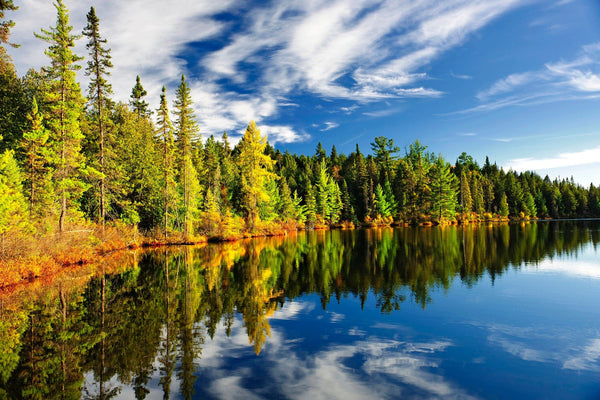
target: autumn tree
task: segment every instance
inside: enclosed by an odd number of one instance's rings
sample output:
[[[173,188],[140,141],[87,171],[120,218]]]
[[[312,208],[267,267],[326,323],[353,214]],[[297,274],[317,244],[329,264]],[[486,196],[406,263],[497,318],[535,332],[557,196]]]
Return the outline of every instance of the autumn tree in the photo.
[[[252,231],[255,227],[258,220],[259,210],[260,204],[266,202],[270,201],[265,186],[268,180],[277,177],[272,171],[274,163],[270,156],[263,154],[266,146],[266,137],[262,136],[254,121],[250,122],[240,143],[240,147],[237,162],[240,169],[243,201],[243,207],[247,216],[248,225]]]

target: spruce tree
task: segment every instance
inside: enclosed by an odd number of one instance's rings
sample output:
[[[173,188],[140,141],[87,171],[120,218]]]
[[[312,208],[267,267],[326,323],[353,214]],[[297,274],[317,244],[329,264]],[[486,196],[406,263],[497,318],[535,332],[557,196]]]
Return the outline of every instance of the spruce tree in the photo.
[[[10,29],[15,25],[14,21],[10,20],[5,20],[5,11],[14,11],[18,9],[18,7],[14,5],[13,0],[2,0],[0,3],[0,68],[3,68],[5,65],[10,63],[10,60],[8,56],[4,47],[5,44],[8,44],[13,47],[18,47],[18,45],[13,44],[9,43]]]
[[[29,213],[30,219],[34,214],[39,215],[50,206],[50,202],[52,198],[50,175],[51,171],[48,164],[49,153],[46,146],[49,136],[49,132],[44,126],[42,117],[38,110],[36,98],[34,97],[32,103],[32,108],[28,116],[31,126],[29,130],[23,134],[23,138],[21,144],[25,158],[24,166],[25,170],[26,191],[29,198]]]
[[[160,97],[160,105],[157,111],[157,137],[162,140],[163,144],[163,186],[164,207],[163,212],[163,229],[166,241],[168,234],[170,198],[173,197],[172,192],[175,184],[174,179],[174,147],[173,128],[170,120],[167,100],[166,95],[166,87],[163,85]]]
[[[45,120],[50,132],[51,143],[54,154],[53,160],[54,172],[55,193],[59,196],[60,211],[59,222],[59,232],[63,232],[69,206],[76,206],[76,201],[85,188],[85,184],[79,179],[80,172],[84,167],[83,158],[81,152],[81,143],[83,136],[80,129],[79,121],[84,101],[78,84],[76,80],[76,72],[81,67],[75,63],[83,58],[73,54],[72,48],[79,37],[71,34],[73,27],[69,25],[69,18],[68,11],[61,0],[57,0],[54,5],[57,11],[57,25],[49,30],[43,29],[41,34],[34,35],[50,45],[45,53],[51,59],[51,65],[42,69],[49,82],[49,89],[45,97],[47,108]]]
[[[454,219],[457,180],[455,175],[451,172],[450,165],[440,155],[437,159],[431,170],[431,184],[430,201],[432,214],[436,216],[440,222],[444,220],[449,220]]]
[[[147,92],[143,87],[141,83],[140,77],[138,74],[136,77],[136,83],[132,89],[132,92],[130,96],[131,99],[129,103],[133,110],[139,117],[144,118],[148,118],[152,113],[150,109],[149,110],[149,105],[144,99],[147,94]]]
[[[87,25],[84,30],[83,33],[89,40],[86,46],[89,52],[90,59],[87,64],[86,76],[90,76],[90,83],[88,89],[88,97],[89,111],[91,115],[92,124],[96,126],[99,150],[97,155],[100,175],[100,198],[99,219],[104,226],[106,218],[106,197],[105,176],[107,175],[106,160],[106,146],[107,126],[110,120],[108,115],[109,111],[112,106],[112,102],[109,97],[112,93],[112,85],[106,80],[110,73],[109,69],[113,67],[111,60],[110,50],[105,47],[107,40],[100,37],[99,24],[99,19],[96,15],[94,7],[91,7],[87,15]]]
[[[182,188],[183,202],[183,233],[186,240],[190,236],[193,221],[198,210],[197,208],[199,191],[200,189],[196,169],[193,163],[192,142],[199,139],[199,129],[192,106],[193,104],[190,90],[182,73],[181,83],[176,92],[176,98],[174,104],[175,111],[174,112],[177,117],[175,124],[177,135],[177,141],[179,157],[179,162],[180,184]]]
[[[463,169],[460,176],[460,198],[461,212],[466,215],[472,211],[472,199],[470,187],[467,172]]]
[[[21,173],[17,163],[14,157],[14,152],[9,150],[0,155],[0,259],[4,258],[8,249],[8,245],[7,240],[11,238],[14,240],[22,240],[18,235],[29,229],[29,224],[27,218],[27,208],[25,200],[22,193],[22,183]]]

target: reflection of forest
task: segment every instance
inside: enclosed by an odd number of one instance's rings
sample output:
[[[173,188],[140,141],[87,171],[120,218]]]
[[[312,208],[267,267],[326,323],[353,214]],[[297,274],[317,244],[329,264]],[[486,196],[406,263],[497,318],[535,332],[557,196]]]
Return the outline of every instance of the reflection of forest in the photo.
[[[241,315],[250,343],[258,355],[270,332],[269,317],[284,301],[309,293],[319,293],[325,308],[333,295],[339,301],[343,295],[351,294],[365,301],[369,292],[373,293],[382,312],[397,311],[408,296],[424,307],[430,302],[429,290],[434,287],[448,288],[455,276],[471,286],[487,273],[493,279],[507,269],[558,255],[576,254],[586,244],[600,242],[600,224],[596,222],[561,222],[495,226],[382,229],[301,233],[285,238],[270,238],[192,248],[165,249],[143,253],[136,266],[116,274],[99,275],[83,285],[64,279],[47,288],[17,299],[0,299],[0,399],[111,398],[119,394],[123,384],[132,387],[138,400],[147,397],[150,378],[159,375],[164,398],[169,398],[173,380],[177,380],[184,399],[191,398],[195,379],[194,371],[201,359],[204,339],[215,335],[218,326],[223,326],[229,336],[237,312]]]

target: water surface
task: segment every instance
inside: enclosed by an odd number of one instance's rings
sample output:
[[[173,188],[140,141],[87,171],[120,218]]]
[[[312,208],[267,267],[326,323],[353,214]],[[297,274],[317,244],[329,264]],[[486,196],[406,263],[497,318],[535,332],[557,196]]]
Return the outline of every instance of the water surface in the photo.
[[[491,226],[381,229],[298,233],[294,237],[262,239],[192,248],[162,249],[138,254],[128,269],[75,282],[66,278],[2,306],[0,398],[246,399],[271,398],[291,399],[438,398],[477,399],[591,399],[600,397],[600,223],[571,221]]]

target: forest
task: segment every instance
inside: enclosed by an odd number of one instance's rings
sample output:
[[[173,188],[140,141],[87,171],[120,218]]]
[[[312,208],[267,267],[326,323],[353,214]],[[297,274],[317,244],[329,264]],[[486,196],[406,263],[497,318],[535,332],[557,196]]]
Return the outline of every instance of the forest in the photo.
[[[11,0],[0,2],[0,260],[10,260],[33,252],[29,243],[62,243],[68,253],[67,233],[89,232],[91,243],[107,242],[106,235],[113,234],[113,242],[128,244],[118,236],[141,236],[163,242],[190,243],[209,239],[230,240],[242,237],[281,234],[289,230],[401,224],[440,224],[517,219],[600,217],[600,187],[577,185],[573,179],[552,180],[532,172],[505,171],[487,158],[482,166],[464,152],[453,163],[427,150],[418,140],[403,149],[387,136],[376,136],[366,152],[359,148],[347,155],[338,153],[334,145],[328,152],[319,142],[313,155],[298,155],[272,147],[252,120],[238,144],[231,145],[226,132],[217,135],[200,132],[192,95],[184,74],[172,100],[163,85],[159,109],[151,110],[140,76],[135,79],[128,104],[114,101],[110,80],[112,64],[110,48],[100,29],[100,20],[92,6],[87,16],[87,27],[79,34],[69,24],[69,12],[61,0],[55,1],[57,15],[56,26],[35,33],[47,45],[48,65],[19,77],[5,47],[11,45],[9,34],[14,21],[5,19],[5,12],[18,10]],[[83,67],[90,83],[85,93],[77,81],[77,71]],[[85,57],[74,53],[74,45],[80,37],[88,43]]]

